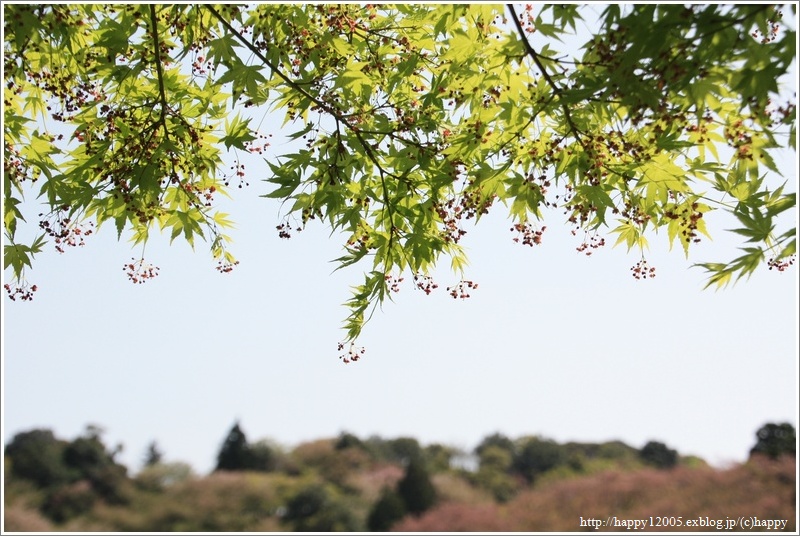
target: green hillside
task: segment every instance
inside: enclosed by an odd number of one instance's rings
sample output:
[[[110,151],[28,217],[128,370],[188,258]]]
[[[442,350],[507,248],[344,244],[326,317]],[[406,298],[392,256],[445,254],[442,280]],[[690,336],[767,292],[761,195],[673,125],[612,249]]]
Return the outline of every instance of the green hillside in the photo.
[[[106,448],[96,427],[72,441],[57,439],[49,430],[33,430],[18,434],[6,446],[4,460],[5,493],[4,526],[5,531],[205,532],[340,531],[555,531],[624,530],[635,520],[648,530],[715,530],[719,522],[729,529],[743,530],[732,523],[777,521],[779,530],[796,531],[796,470],[794,429],[789,425],[763,426],[748,462],[721,469],[708,466],[702,459],[682,456],[658,441],[636,448],[621,442],[593,443],[559,443],[540,437],[509,438],[497,433],[487,437],[468,454],[442,444],[422,445],[414,438],[359,438],[351,434],[304,443],[287,450],[267,440],[250,444],[237,423],[220,448],[217,470],[206,476],[196,475],[186,463],[165,463],[155,443],[149,450],[145,467],[134,476],[114,459],[116,454]]]

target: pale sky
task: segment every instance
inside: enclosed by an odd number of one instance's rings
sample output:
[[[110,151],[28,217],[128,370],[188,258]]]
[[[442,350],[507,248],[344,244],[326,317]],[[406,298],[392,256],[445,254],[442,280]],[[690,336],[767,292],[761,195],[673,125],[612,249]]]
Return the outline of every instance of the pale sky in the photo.
[[[501,207],[463,239],[472,260],[466,276],[481,285],[467,301],[453,300],[444,288],[458,281],[445,261],[435,278],[440,288],[430,296],[413,288],[409,273],[400,293],[371,319],[358,343],[367,347],[365,358],[345,366],[337,357],[349,287],[362,281],[361,266],[332,273],[343,242],[318,222],[288,241],[279,239],[274,227],[281,222],[279,202],[257,197],[266,192],[266,164],[248,163],[250,187],[234,191],[235,202],[228,207],[237,223],[232,249],[242,263],[230,274],[219,275],[202,241],[195,252],[179,240],[169,247],[168,236],[154,238],[145,257],[160,268],[160,276],[142,286],[129,283],[121,266],[141,251],[118,242],[111,224],[89,238],[85,247],[59,255],[50,248],[38,257],[28,279],[40,287],[32,303],[3,301],[3,441],[32,428],[50,428],[59,438],[74,439],[89,423],[103,427],[107,446],[125,445],[119,459],[134,472],[140,467],[148,444],[155,439],[168,461],[187,461],[201,474],[213,469],[219,447],[236,419],[251,441],[269,438],[287,446],[348,431],[363,438],[413,436],[425,444],[439,442],[471,451],[484,436],[498,431],[513,438],[538,434],[561,442],[621,440],[637,448],[652,439],[720,466],[745,460],[758,428],[768,422],[798,422],[797,266],[781,274],[762,268],[749,280],[724,290],[702,290],[706,275],[692,263],[733,259],[740,242],[721,231],[731,225],[708,216],[714,241],[703,240],[686,261],[679,248],[669,253],[666,234],[652,238],[648,262],[658,268],[655,280],[637,281],[629,274],[639,255],[608,245],[588,257],[575,251],[582,239],[572,236],[560,210],[548,213],[543,244],[533,249],[514,243]],[[793,151],[780,160],[791,189],[796,191],[797,165]],[[261,130],[274,134],[273,155],[281,151],[280,117],[266,119]]]

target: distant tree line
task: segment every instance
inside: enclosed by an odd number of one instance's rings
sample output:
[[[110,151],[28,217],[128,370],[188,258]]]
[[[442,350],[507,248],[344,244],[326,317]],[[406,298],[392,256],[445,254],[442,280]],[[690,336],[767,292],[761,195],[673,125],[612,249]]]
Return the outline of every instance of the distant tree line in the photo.
[[[477,463],[469,470],[453,462],[465,453],[441,444],[423,446],[413,437],[386,439],[375,436],[363,439],[345,431],[336,438],[306,442],[289,451],[270,441],[249,442],[239,422],[235,423],[223,440],[218,453],[214,475],[245,471],[277,475],[281,498],[269,514],[280,520],[280,527],[305,532],[336,531],[386,531],[406,516],[421,516],[441,501],[432,477],[447,472],[502,504],[544,479],[591,473],[611,468],[635,469],[647,466],[664,469],[693,463],[691,457],[683,457],[662,442],[648,441],[640,450],[618,441],[602,443],[560,443],[537,436],[513,439],[499,433],[488,435],[471,451]],[[108,449],[101,439],[102,429],[90,425],[83,434],[70,442],[55,437],[51,430],[37,429],[19,433],[5,446],[5,474],[16,482],[25,482],[36,491],[40,513],[59,525],[88,512],[100,504],[132,506],[141,493],[157,495],[192,476],[191,466],[181,463],[168,463],[155,441],[148,446],[144,459],[144,467],[133,479],[116,459],[121,447]],[[785,455],[796,456],[796,437],[793,425],[769,423],[758,429],[750,457],[775,459]],[[395,474],[366,504],[353,480],[355,474],[367,474],[380,468],[394,467]],[[137,526],[142,530],[160,530],[164,525],[193,530],[232,530],[226,524],[175,524],[163,519],[150,527]],[[254,505],[262,500],[253,496]]]
[[[45,515],[56,522],[61,522],[91,509],[97,501],[102,500],[111,504],[125,504],[128,499],[127,487],[128,481],[126,468],[114,460],[120,448],[109,451],[100,438],[102,431],[94,426],[88,426],[84,434],[70,442],[57,439],[50,430],[37,429],[17,434],[5,448],[5,456],[11,460],[11,469],[14,475],[32,482],[46,494],[41,508]]]

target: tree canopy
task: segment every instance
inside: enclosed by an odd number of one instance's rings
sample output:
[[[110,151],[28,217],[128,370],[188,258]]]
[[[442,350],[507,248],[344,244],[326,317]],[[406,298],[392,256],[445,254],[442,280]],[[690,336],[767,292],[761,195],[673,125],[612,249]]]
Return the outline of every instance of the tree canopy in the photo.
[[[232,217],[217,208],[220,197],[258,178],[270,186],[266,196],[284,201],[276,230],[286,239],[316,219],[344,238],[339,267],[362,265],[365,277],[349,298],[345,342],[340,345],[345,362],[358,359],[362,351],[353,345],[373,307],[391,295],[405,276],[427,294],[437,287],[430,273],[444,257],[462,280],[447,290],[455,298],[466,298],[475,284],[463,273],[467,260],[460,243],[466,223],[499,208],[508,212],[513,240],[532,247],[542,242],[546,217],[565,219],[586,253],[605,244],[606,237],[634,252],[636,279],[655,275],[645,256],[649,239],[659,230],[688,257],[693,244],[719,230],[707,228],[705,214],[717,210],[732,214],[743,244],[735,259],[698,264],[709,273],[708,286],[722,287],[765,266],[782,271],[795,260],[796,228],[784,223],[796,205],[774,157],[778,150],[796,147],[796,104],[782,86],[796,59],[795,17],[797,8],[768,5],[549,5],[191,5],[40,5],[4,4],[4,268],[13,275],[5,290],[12,299],[30,300],[38,287],[27,279],[35,256],[51,241],[60,252],[108,223],[142,248],[154,231],[194,244],[198,236],[207,241],[220,273],[230,272],[238,262],[230,248]],[[280,110],[295,148],[266,160],[261,170],[244,169],[242,154],[264,152],[269,139],[254,126],[267,110]],[[130,281],[141,284],[159,273],[143,256],[124,265]],[[25,223],[39,220],[34,232],[24,232]],[[42,202],[32,210],[26,194]]]
[[[796,451],[797,445],[795,428],[789,423],[767,423],[756,432],[757,442],[750,452],[751,457],[758,454],[765,455],[771,458],[776,458],[783,454],[789,454],[796,457]]]

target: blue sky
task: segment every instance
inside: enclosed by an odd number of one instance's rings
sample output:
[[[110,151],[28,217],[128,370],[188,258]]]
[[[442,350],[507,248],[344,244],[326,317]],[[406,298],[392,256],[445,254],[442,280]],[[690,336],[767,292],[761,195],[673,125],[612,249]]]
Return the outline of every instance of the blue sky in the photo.
[[[470,450],[486,435],[498,431],[513,437],[536,433],[562,441],[601,441],[620,439],[638,448],[651,438],[718,464],[745,459],[759,426],[767,422],[797,422],[797,272],[759,272],[749,281],[723,291],[702,290],[704,274],[689,263],[731,253],[726,237],[702,245],[688,262],[676,251],[668,253],[664,236],[648,257],[659,273],[654,280],[635,281],[628,270],[637,259],[609,246],[588,258],[574,250],[579,241],[553,217],[542,245],[534,249],[512,243],[508,223],[499,217],[484,221],[464,238],[472,256],[468,276],[481,284],[468,301],[452,300],[444,289],[456,279],[445,270],[435,276],[441,287],[429,297],[406,282],[394,301],[375,314],[360,343],[368,348],[363,360],[344,366],[336,351],[349,285],[359,282],[361,273],[354,269],[331,273],[340,245],[321,227],[311,227],[287,242],[276,237],[277,203],[255,198],[262,185],[255,183],[238,198],[236,248],[242,263],[232,274],[218,275],[205,251],[160,239],[148,246],[147,257],[161,268],[161,276],[143,285],[131,285],[121,267],[133,254],[110,233],[102,231],[79,250],[42,255],[32,278],[40,288],[33,303],[4,303],[4,440],[33,427],[52,428],[60,437],[73,438],[89,423],[102,425],[108,445],[124,444],[121,460],[137,469],[149,442],[156,439],[169,460],[189,462],[198,472],[210,471],[224,436],[237,418],[251,440],[268,437],[287,445],[349,431],[358,435],[413,436],[425,443],[440,442]]]
[[[267,192],[265,163],[248,162],[250,187],[235,191],[230,210],[237,224],[233,249],[241,263],[231,274],[219,275],[202,242],[195,252],[178,240],[170,247],[167,236],[155,238],[147,247],[146,258],[160,267],[160,276],[143,285],[131,285],[121,267],[140,251],[118,242],[111,226],[88,238],[86,246],[60,255],[50,250],[39,256],[29,279],[40,287],[32,303],[3,301],[3,441],[37,426],[52,429],[60,438],[73,439],[90,423],[104,427],[107,445],[124,444],[120,459],[134,471],[139,468],[149,442],[156,440],[169,461],[186,461],[200,473],[212,470],[218,449],[234,421],[239,420],[250,441],[268,437],[287,446],[348,431],[360,436],[409,436],[471,450],[484,436],[498,431],[513,437],[537,434],[560,441],[598,442],[619,439],[639,448],[652,439],[719,465],[744,460],[755,441],[755,431],[766,422],[797,422],[798,386],[797,344],[798,298],[796,266],[781,274],[762,269],[748,281],[721,291],[702,290],[705,275],[691,263],[732,259],[740,242],[720,231],[731,225],[713,214],[708,218],[714,241],[704,240],[686,260],[680,250],[669,252],[666,235],[652,238],[648,261],[658,269],[656,279],[638,282],[629,273],[639,256],[607,245],[588,257],[576,251],[581,237],[572,237],[560,211],[549,213],[543,244],[533,249],[515,243],[500,209],[479,223],[464,239],[471,261],[466,276],[481,285],[467,301],[453,300],[444,288],[458,281],[445,266],[434,276],[440,288],[429,296],[413,288],[408,276],[395,300],[376,313],[359,342],[368,349],[363,360],[345,366],[336,356],[350,286],[362,282],[359,266],[332,273],[343,241],[317,223],[288,241],[278,238],[275,226],[281,222],[280,204],[257,196]],[[267,118],[261,130],[273,134],[273,155],[283,150],[279,128],[282,118]],[[790,185],[798,183],[794,152],[787,152],[780,161]]]

